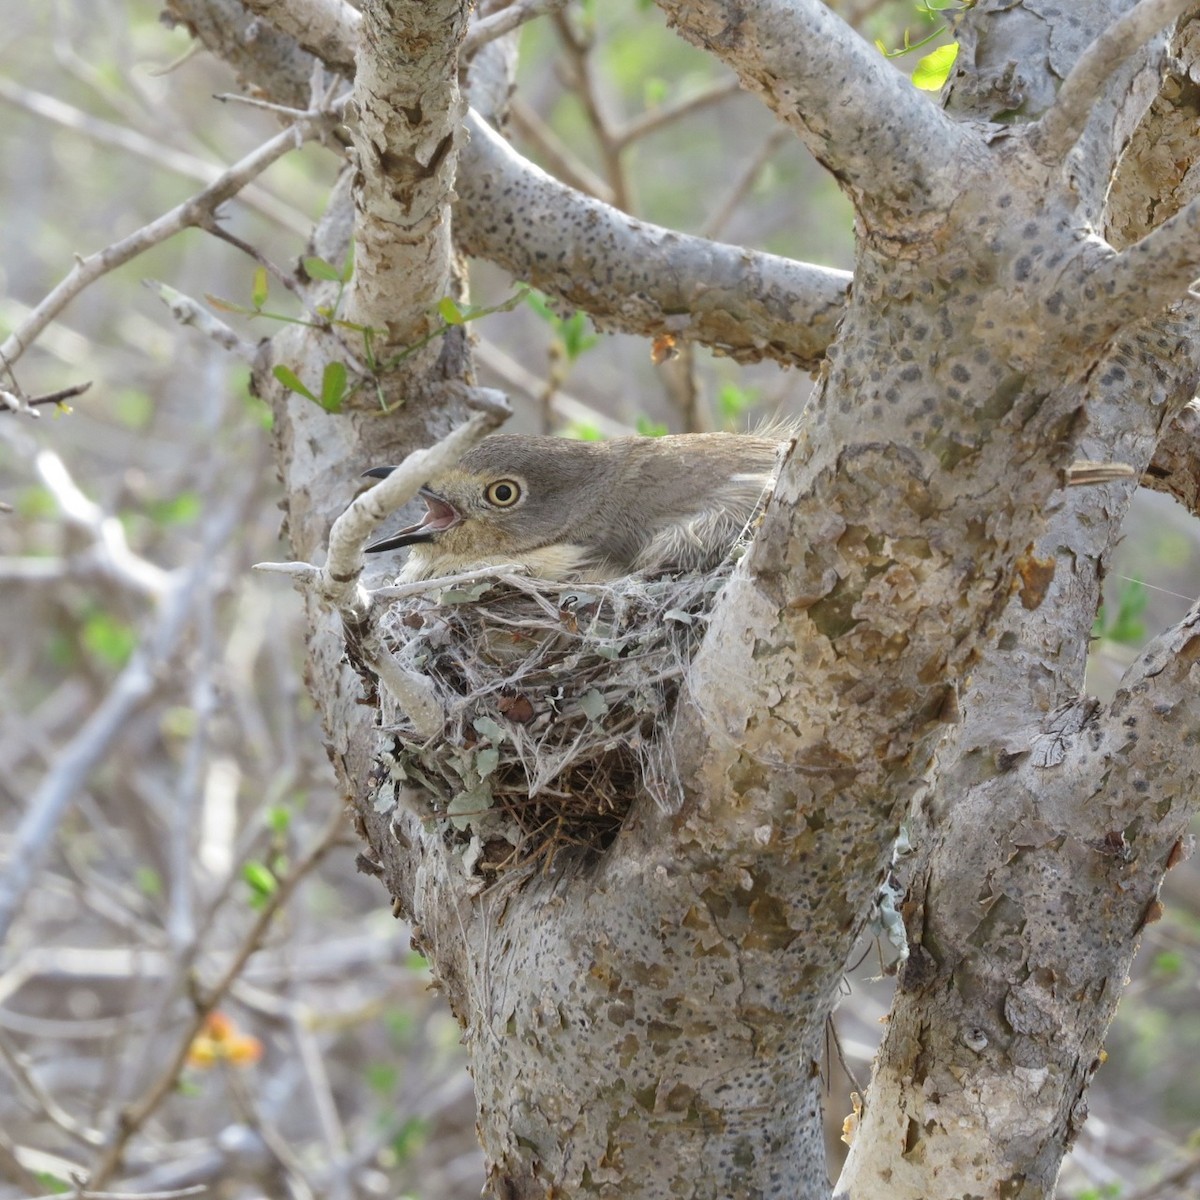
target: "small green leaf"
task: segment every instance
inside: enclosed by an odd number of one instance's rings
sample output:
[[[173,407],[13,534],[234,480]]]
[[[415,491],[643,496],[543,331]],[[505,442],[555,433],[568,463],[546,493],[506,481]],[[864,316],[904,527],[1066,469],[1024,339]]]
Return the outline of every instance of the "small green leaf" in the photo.
[[[959,47],[958,42],[953,42],[936,49],[918,60],[912,75],[912,84],[921,90],[938,91],[943,87],[957,58]]]
[[[165,525],[187,524],[197,519],[202,509],[202,503],[199,494],[193,491],[185,491],[170,499],[147,504],[147,514],[156,524]]]
[[[141,430],[148,426],[154,415],[154,402],[146,393],[128,388],[115,396],[114,405],[116,416],[120,423],[130,429]]]
[[[754,406],[758,399],[758,395],[755,389],[741,387],[736,384],[727,382],[720,387],[717,398],[717,406],[723,421],[727,424],[734,424],[746,410]]]
[[[663,78],[655,76],[646,79],[643,86],[644,104],[646,108],[651,109],[661,106],[668,96],[668,84]]]
[[[339,361],[333,361],[326,365],[323,372],[320,404],[327,411],[333,413],[340,411],[344,399],[347,377],[347,370],[345,364]]]
[[[261,309],[267,301],[269,293],[268,275],[266,269],[260,266],[254,272],[251,295],[252,303],[255,309]]]
[[[301,260],[305,271],[311,279],[332,282],[343,282],[343,273],[325,260],[317,256],[306,256]]]
[[[162,878],[157,871],[150,867],[142,866],[135,870],[133,879],[135,887],[145,896],[152,898],[160,897],[164,891]]]
[[[95,611],[85,618],[81,632],[81,639],[86,649],[97,658],[114,667],[124,666],[137,644],[137,635],[132,627],[104,611]]]
[[[476,756],[475,767],[481,779],[485,779],[496,770],[499,762],[499,750],[494,747],[489,747],[479,751]]]
[[[254,315],[255,310],[208,293],[204,293],[204,299],[211,307],[219,311],[249,315]]]
[[[593,688],[580,697],[579,704],[580,709],[589,720],[597,721],[608,712],[608,705],[599,691]]]
[[[393,1092],[399,1080],[399,1069],[390,1063],[367,1063],[365,1070],[365,1078],[369,1087],[378,1094],[388,1098]]]
[[[477,718],[472,723],[475,731],[492,743],[498,744],[504,741],[506,736],[505,730],[493,719],[485,715]]]
[[[427,1138],[429,1122],[421,1117],[414,1116],[405,1120],[391,1139],[390,1146],[391,1151],[398,1163],[405,1163],[418,1151]]]
[[[36,1171],[32,1174],[40,1186],[49,1194],[66,1194],[76,1190],[72,1184],[49,1172],[43,1171]]]
[[[492,806],[492,794],[490,785],[484,780],[478,785],[453,797],[447,806],[446,812],[455,827],[460,830],[468,828],[473,820],[485,814]]]
[[[437,312],[448,325],[462,325],[465,320],[464,314],[455,301],[450,297],[444,297],[437,303]]]
[[[289,390],[319,404],[319,400],[301,381],[294,371],[283,365],[276,365],[273,369],[272,373],[276,380]]]
[[[264,863],[254,860],[244,863],[242,870],[242,878],[249,886],[253,894],[253,902],[259,903],[263,902],[278,890],[278,881],[275,876]]]
[[[563,432],[563,436],[571,439],[587,441],[605,441],[605,435],[596,425],[586,422],[572,422]]]
[[[292,819],[292,811],[289,806],[276,804],[267,808],[265,816],[266,822],[271,831],[278,836],[283,836],[289,829]]]
[[[655,422],[643,416],[639,416],[634,424],[638,434],[650,437],[660,437],[669,434],[669,428],[665,423]]]

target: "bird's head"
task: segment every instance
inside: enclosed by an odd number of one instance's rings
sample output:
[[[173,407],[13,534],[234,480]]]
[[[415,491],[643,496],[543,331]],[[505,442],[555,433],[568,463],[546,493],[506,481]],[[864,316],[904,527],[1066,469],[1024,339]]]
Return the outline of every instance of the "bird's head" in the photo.
[[[583,443],[497,434],[466,453],[458,464],[433,478],[418,492],[427,509],[421,521],[365,548],[370,553],[413,547],[404,577],[416,579],[454,572],[474,564],[510,562],[523,564],[548,577],[558,577],[574,568],[582,553],[566,535],[585,489],[594,483],[595,473],[585,469],[591,447]],[[383,478],[394,468],[381,466],[365,474]]]

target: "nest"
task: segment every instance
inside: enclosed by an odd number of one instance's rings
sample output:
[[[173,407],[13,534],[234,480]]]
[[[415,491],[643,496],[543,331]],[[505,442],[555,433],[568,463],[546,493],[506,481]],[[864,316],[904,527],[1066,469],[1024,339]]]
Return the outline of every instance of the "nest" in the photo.
[[[606,584],[553,584],[509,575],[392,606],[384,620],[384,633],[399,664],[430,679],[447,718],[441,736],[421,739],[387,695],[382,699],[381,724],[392,745],[382,759],[397,787],[416,785],[425,793],[433,815],[445,820],[448,834],[470,846],[469,868],[486,876],[541,860],[547,865],[565,845],[596,853],[612,841],[635,796],[647,789],[664,808],[675,808],[681,790],[664,733],[715,596],[729,575],[730,562],[715,573],[646,580],[635,576]]]

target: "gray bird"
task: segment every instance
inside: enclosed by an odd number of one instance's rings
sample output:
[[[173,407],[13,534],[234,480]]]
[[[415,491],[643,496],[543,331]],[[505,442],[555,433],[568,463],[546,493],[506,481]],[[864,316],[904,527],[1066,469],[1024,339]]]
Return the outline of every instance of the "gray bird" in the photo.
[[[455,573],[474,567],[512,563],[524,566],[533,576],[553,580],[603,581],[627,575],[709,570],[720,562],[755,513],[773,477],[780,441],[773,437],[713,433],[657,437],[631,437],[595,442],[525,435],[492,435],[464,455],[457,465],[434,478],[419,492],[428,509],[420,522],[365,548],[369,554],[411,546],[400,579],[413,582]],[[376,467],[365,474],[384,478],[394,467]]]

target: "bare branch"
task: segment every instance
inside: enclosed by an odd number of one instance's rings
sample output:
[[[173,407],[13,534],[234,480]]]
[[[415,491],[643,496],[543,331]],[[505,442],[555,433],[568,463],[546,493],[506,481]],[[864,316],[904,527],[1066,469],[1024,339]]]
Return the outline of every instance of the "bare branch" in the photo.
[[[466,121],[472,139],[463,153],[463,170],[458,183],[457,232],[467,250],[498,263],[519,277],[592,315],[598,326],[650,337],[665,333],[700,342],[743,362],[768,358],[812,369],[821,361],[843,311],[850,274],[672,232],[637,220],[566,187],[520,156],[473,112]],[[509,222],[506,215],[520,212],[520,221]]]
[[[36,307],[0,347],[0,355],[9,363],[15,362],[54,318],[83,290],[98,279],[184,229],[212,219],[220,205],[234,196],[277,159],[304,142],[327,134],[339,120],[336,111],[311,113],[232,166],[208,187],[141,229],[99,252],[78,260],[76,266]]]
[[[241,338],[236,331],[217,318],[208,308],[181,292],[159,281],[148,279],[143,281],[144,286],[156,294],[170,312],[173,319],[180,325],[192,327],[225,350],[235,354],[244,361],[252,364],[257,357],[258,347],[253,343]]]
[[[231,501],[206,535],[205,546],[196,561],[170,578],[155,625],[141,643],[109,692],[66,748],[55,756],[53,765],[32,796],[27,809],[11,840],[9,864],[0,880],[0,945],[6,940],[9,929],[25,899],[64,814],[87,777],[125,727],[130,716],[148,699],[158,684],[163,667],[174,656],[188,626],[194,605],[204,590],[195,586],[198,577],[211,569],[212,558],[240,521],[246,497],[240,496]]]
[[[741,84],[735,77],[720,81],[673,104],[648,110],[613,132],[614,140],[623,147],[672,123],[712,105],[719,103],[741,91]]]
[[[726,0],[657,0],[670,22],[686,39],[706,49],[733,68],[745,87],[759,94],[770,109],[796,131],[813,154],[857,203],[892,208],[914,219],[913,206],[938,207],[950,199],[957,169],[974,138],[906,80],[878,51],[817,0],[746,0],[735,5]]]
[[[1080,56],[1063,82],[1053,103],[1030,132],[1031,144],[1043,161],[1051,163],[1060,161],[1080,137],[1095,106],[1096,100],[1115,71],[1157,33],[1174,21],[1195,0],[1142,0],[1136,6],[1116,19]]]
[[[219,165],[167,145],[125,126],[116,125],[68,104],[57,98],[22,87],[0,76],[0,98],[28,112],[72,130],[99,144],[116,148],[182,176],[204,184],[214,183],[222,177],[223,169]],[[258,185],[250,184],[241,191],[241,199],[247,206],[299,236],[307,236],[311,229],[311,219]]]
[[[122,1161],[126,1146],[174,1087],[192,1044],[201,1031],[207,1018],[220,1003],[251,957],[259,947],[276,914],[287,904],[300,882],[310,874],[341,837],[345,828],[345,814],[339,806],[311,846],[269,896],[254,923],[216,982],[195,1004],[194,1011],[166,1067],[138,1100],[122,1111],[114,1137],[90,1173],[91,1189],[101,1189],[110,1180]]]
[[[542,159],[546,161],[557,176],[572,187],[607,204],[614,204],[614,190],[568,147],[533,108],[518,95],[513,97],[511,104],[512,126],[533,143]],[[469,150],[464,152],[464,170],[466,170]]]
[[[502,9],[474,21],[464,42],[462,52],[464,57],[472,55],[483,45],[516,30],[525,23],[539,16],[560,10],[567,0],[514,0]]]

